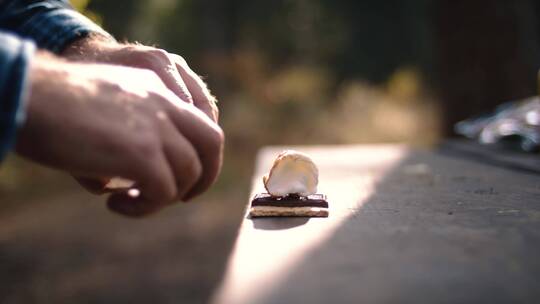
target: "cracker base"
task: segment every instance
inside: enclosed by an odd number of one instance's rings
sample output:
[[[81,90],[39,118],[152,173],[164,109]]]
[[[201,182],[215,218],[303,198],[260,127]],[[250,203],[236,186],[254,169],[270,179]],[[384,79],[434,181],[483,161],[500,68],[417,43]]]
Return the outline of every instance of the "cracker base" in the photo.
[[[255,206],[250,208],[249,215],[251,217],[328,217],[329,213],[327,208],[313,207],[286,207],[264,206]]]

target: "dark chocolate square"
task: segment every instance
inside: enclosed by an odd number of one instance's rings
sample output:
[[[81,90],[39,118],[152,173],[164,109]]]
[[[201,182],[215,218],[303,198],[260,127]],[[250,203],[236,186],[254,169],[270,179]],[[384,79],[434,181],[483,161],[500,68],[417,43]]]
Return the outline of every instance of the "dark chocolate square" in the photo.
[[[259,193],[261,194],[256,194],[251,202],[251,207],[262,206],[285,207],[309,207],[328,208],[328,204],[327,200],[326,195],[322,194],[316,194],[305,197],[300,196],[296,195],[290,195],[283,197],[278,197],[272,196],[267,193]]]

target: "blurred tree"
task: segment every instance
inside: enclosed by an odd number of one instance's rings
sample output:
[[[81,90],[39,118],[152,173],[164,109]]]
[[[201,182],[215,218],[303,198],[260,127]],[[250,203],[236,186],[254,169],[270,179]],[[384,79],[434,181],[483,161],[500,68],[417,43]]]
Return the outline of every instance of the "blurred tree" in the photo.
[[[396,0],[386,1],[369,0],[361,1],[347,0],[349,1],[324,1],[326,10],[342,22],[339,31],[346,33],[341,45],[338,45],[330,61],[334,64],[342,77],[363,77],[376,82],[385,81],[389,75],[399,67],[405,65],[419,66],[428,72],[431,65],[431,56],[432,50],[428,14],[428,1],[423,0],[407,1],[400,1]]]
[[[538,10],[535,11],[535,1],[490,1],[442,0],[435,3],[433,15],[436,32],[436,50],[439,85],[444,113],[445,134],[451,134],[454,123],[469,116],[491,110],[497,105],[503,102],[532,95],[537,92],[536,86],[539,52],[538,43],[539,39],[535,23],[538,17]]]
[[[184,56],[196,70],[208,75],[212,87],[231,92],[236,89],[232,85],[241,73],[254,73],[241,76],[252,86],[282,73],[284,69],[306,66],[312,70],[325,71],[336,81],[332,84],[336,89],[339,84],[354,79],[363,79],[375,83],[386,82],[389,76],[405,67],[410,67],[424,75],[429,85],[437,84],[445,117],[445,130],[448,135],[453,123],[468,116],[488,110],[494,105],[509,99],[526,96],[535,92],[539,53],[538,42],[540,4],[533,0],[514,1],[414,0],[409,1],[347,0],[340,1],[308,0],[277,0],[273,1],[251,0],[145,0],[119,1],[92,0],[87,8],[104,17],[104,26],[117,37],[153,43]],[[259,94],[265,88],[260,83]],[[83,7],[86,1],[78,0]],[[246,90],[238,86],[236,90]]]
[[[114,1],[100,0],[93,0],[88,4],[87,8],[102,17],[102,26],[115,36],[118,39],[125,39],[136,40],[140,28],[134,27],[137,19],[142,13],[144,16],[143,5],[149,1],[143,0],[118,0]]]
[[[71,0],[70,2],[73,7],[77,10],[80,11],[84,11],[87,7],[90,1],[91,0]]]

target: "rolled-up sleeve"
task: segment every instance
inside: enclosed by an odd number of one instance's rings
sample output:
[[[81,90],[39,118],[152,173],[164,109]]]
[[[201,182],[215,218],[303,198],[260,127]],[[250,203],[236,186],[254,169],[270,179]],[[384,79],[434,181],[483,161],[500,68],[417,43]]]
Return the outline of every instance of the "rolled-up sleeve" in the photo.
[[[24,118],[24,103],[25,93],[27,92],[26,85],[29,64],[35,48],[34,42],[0,31],[0,161],[4,158],[6,154],[12,147],[15,141],[15,135],[18,127],[22,122]]]
[[[72,42],[89,34],[94,33],[113,39],[110,35],[89,19],[72,9],[68,1],[58,0],[0,0],[0,161],[4,158],[6,154],[14,145],[17,128],[23,123],[25,110],[25,98],[28,93],[27,80],[29,64],[36,47],[59,53]]]
[[[14,32],[23,37],[31,39],[35,41],[38,47],[57,53],[61,52],[68,44],[79,38],[84,37],[91,33],[97,33],[104,36],[112,38],[107,32],[86,17],[72,9],[68,1],[56,0],[5,0],[0,2],[0,28]]]

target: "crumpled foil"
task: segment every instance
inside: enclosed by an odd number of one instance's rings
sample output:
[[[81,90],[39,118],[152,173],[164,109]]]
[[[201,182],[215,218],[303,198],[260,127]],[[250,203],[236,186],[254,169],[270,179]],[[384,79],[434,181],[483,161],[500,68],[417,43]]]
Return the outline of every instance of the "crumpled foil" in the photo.
[[[483,144],[492,144],[502,142],[516,143],[522,150],[529,152],[536,152],[540,150],[540,96],[535,96],[523,100],[505,103],[497,107],[493,113],[476,117],[459,122],[454,126],[455,132],[469,138],[476,139]]]

